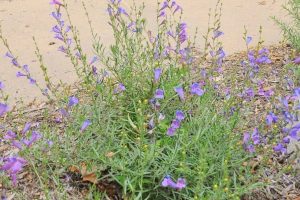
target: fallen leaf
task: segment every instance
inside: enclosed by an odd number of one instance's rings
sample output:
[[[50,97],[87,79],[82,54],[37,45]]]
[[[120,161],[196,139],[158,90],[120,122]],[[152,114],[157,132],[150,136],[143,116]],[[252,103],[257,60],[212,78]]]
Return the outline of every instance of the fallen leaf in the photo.
[[[91,174],[87,174],[83,176],[83,181],[92,182],[90,183],[96,184],[97,182],[97,177],[95,173],[89,173]]]

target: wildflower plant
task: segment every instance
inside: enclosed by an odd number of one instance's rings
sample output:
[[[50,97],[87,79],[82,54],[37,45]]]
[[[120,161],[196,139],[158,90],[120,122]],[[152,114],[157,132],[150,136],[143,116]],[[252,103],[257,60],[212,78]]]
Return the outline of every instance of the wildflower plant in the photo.
[[[219,84],[215,79],[223,75],[225,52],[219,39],[223,34],[220,24],[221,12],[220,0],[215,11],[215,25],[209,28],[204,49],[204,56],[197,60],[188,24],[182,21],[183,8],[175,1],[166,0],[158,4],[157,13],[157,31],[147,30],[147,20],[142,16],[144,5],[138,6],[135,2],[131,10],[125,10],[121,0],[108,0],[107,12],[110,25],[113,31],[114,43],[106,49],[95,32],[86,7],[83,3],[92,36],[94,55],[89,56],[82,49],[77,28],[72,23],[72,19],[69,14],[67,1],[51,0],[54,10],[51,15],[55,21],[52,31],[55,38],[61,42],[58,50],[70,59],[79,78],[77,93],[70,95],[68,91],[61,99],[56,95],[56,116],[53,121],[41,124],[34,132],[30,123],[26,124],[18,134],[8,130],[3,135],[4,140],[21,153],[4,159],[0,167],[17,186],[17,174],[27,166],[32,166],[31,170],[39,180],[40,186],[46,196],[50,197],[50,190],[57,189],[62,191],[58,198],[66,198],[64,186],[71,168],[80,167],[84,163],[87,169],[92,170],[95,177],[92,188],[94,197],[105,195],[108,191],[99,190],[97,184],[104,180],[119,185],[123,199],[231,199],[238,198],[252,189],[261,185],[255,174],[251,173],[251,167],[243,164],[253,158],[266,141],[260,127],[245,133],[243,137],[235,131],[240,122],[240,112],[232,106],[241,103],[240,99],[235,99],[229,88],[221,95]],[[259,65],[270,63],[267,49],[262,48],[255,51],[248,50],[248,59],[245,63],[245,76],[251,84],[259,72]],[[294,123],[296,113],[291,113],[283,106],[268,113],[264,122],[267,129],[281,123],[281,119],[293,120],[292,127],[289,132],[294,138],[298,137],[299,125]],[[245,88],[239,95],[243,100],[250,101],[258,94],[268,99],[273,95],[272,91],[265,90],[262,83],[257,83],[257,91],[250,87]],[[8,48],[8,56],[16,67],[21,70],[17,76],[25,77],[39,86],[29,73],[28,68],[18,64],[16,57],[12,55],[8,45],[4,45]],[[54,91],[55,86],[51,83],[37,47],[36,52],[43,72],[47,89]],[[281,137],[282,142],[273,147],[275,152],[286,153],[285,143],[291,138]],[[198,69],[210,52],[211,58],[211,69]],[[7,103],[0,103],[0,119],[10,111]],[[299,101],[300,93],[297,88],[291,98]],[[247,46],[252,40],[248,35],[245,39]],[[8,43],[0,33],[3,43]],[[279,116],[278,111],[286,114]],[[1,92],[4,87],[0,85]]]

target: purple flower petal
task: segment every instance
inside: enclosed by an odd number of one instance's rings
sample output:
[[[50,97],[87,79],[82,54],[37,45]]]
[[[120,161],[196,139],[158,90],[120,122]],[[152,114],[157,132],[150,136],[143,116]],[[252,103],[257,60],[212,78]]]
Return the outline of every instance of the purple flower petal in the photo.
[[[184,101],[185,100],[185,96],[184,91],[182,86],[178,86],[174,88],[175,91],[178,95],[181,101]]]
[[[4,87],[5,87],[3,82],[0,81],[0,90],[4,89]]]
[[[296,58],[295,58],[293,62],[295,63],[293,64],[300,64],[300,56]]]
[[[176,189],[179,189],[180,190],[186,187],[186,180],[183,178],[178,178],[176,185]]]
[[[171,128],[176,129],[180,128],[180,120],[176,119],[174,120],[173,120],[171,124]]]
[[[21,133],[24,134],[29,131],[29,130],[31,127],[31,123],[27,122],[29,123],[26,123]]]
[[[157,89],[155,93],[155,96],[153,96],[157,99],[163,99],[164,97],[164,90],[160,89]]]
[[[13,140],[12,142],[12,146],[13,146],[19,149],[20,150],[24,149],[23,148],[22,143],[16,140]]]
[[[120,83],[119,83],[117,87],[114,91],[115,94],[120,93],[126,90],[126,88],[124,84]]]
[[[89,64],[90,65],[94,64],[95,62],[99,60],[100,59],[96,56],[94,56],[91,60]]]
[[[5,116],[3,115],[9,111],[9,106],[6,104],[0,103],[0,117]]]
[[[79,101],[75,96],[71,96],[69,99],[68,107],[71,107],[76,105],[80,102]]]
[[[243,139],[243,143],[246,144],[249,142],[250,138],[250,134],[246,132],[247,133],[244,133]]]
[[[8,130],[4,136],[4,139],[8,140],[12,140],[16,138],[17,135],[15,135],[17,134],[12,131],[10,129],[9,132]]]
[[[31,145],[42,137],[41,134],[35,131],[33,131],[31,137],[28,139],[30,140],[24,139],[21,141],[28,147],[33,146]]]
[[[19,172],[23,170],[23,168],[27,163],[27,161],[20,157],[10,157],[12,158],[7,158],[4,164],[0,169],[0,170],[5,171],[9,174],[12,180],[14,185],[16,185],[16,176]]]
[[[59,21],[61,18],[61,13],[57,12],[52,12],[51,14],[53,18],[54,18]]]
[[[170,187],[176,189],[177,185],[171,178],[172,177],[166,176],[163,180],[161,185],[164,187]]]
[[[160,68],[156,68],[154,71],[154,81],[157,82],[158,82],[158,81],[160,78],[162,71],[162,69]]]
[[[300,123],[296,125],[292,128],[291,129],[289,134],[291,138],[296,139],[294,140],[299,140],[300,138],[298,135],[298,133],[300,130]]]
[[[87,129],[87,127],[91,125],[92,124],[90,120],[85,120],[82,125],[81,129],[79,130],[82,132]]]
[[[275,152],[280,152],[284,154],[288,151],[287,150],[285,147],[282,143],[277,144],[274,148],[273,146],[273,149]]]
[[[17,72],[16,75],[17,77],[28,76],[26,75],[21,72]]]
[[[50,3],[50,4],[55,5],[63,6],[61,5],[63,5],[60,1],[56,0],[51,0]]]
[[[180,121],[184,120],[185,119],[185,115],[184,114],[181,110],[177,110],[176,113],[176,119]]]
[[[225,34],[221,31],[217,30],[215,30],[213,34],[213,39],[215,39]]]
[[[196,94],[194,95],[202,96],[204,94],[204,90],[202,90],[199,84],[200,83],[194,83],[190,86],[190,90],[191,94]]]
[[[249,45],[252,40],[252,37],[251,36],[247,36],[246,40],[246,44]]]
[[[272,124],[277,122],[278,121],[278,117],[273,113],[271,112],[267,115],[266,120],[266,122],[268,126],[271,126]]]
[[[167,134],[169,136],[174,136],[176,131],[176,129],[172,127],[170,127],[169,129],[168,127]]]
[[[260,136],[257,128],[255,128],[253,132],[251,137],[253,141],[253,144],[257,145],[260,144]]]

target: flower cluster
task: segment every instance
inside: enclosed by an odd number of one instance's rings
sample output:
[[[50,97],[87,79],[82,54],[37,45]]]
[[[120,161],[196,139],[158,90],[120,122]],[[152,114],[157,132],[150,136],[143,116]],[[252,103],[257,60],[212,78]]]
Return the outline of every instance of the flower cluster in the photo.
[[[28,65],[25,65],[21,66],[18,62],[16,57],[11,54],[13,53],[7,52],[6,55],[10,60],[11,58],[11,61],[12,65],[22,70],[23,71],[18,71],[16,74],[17,77],[26,77],[29,81],[32,85],[36,84],[36,80],[32,78],[31,74],[30,73]]]
[[[178,178],[176,182],[174,182],[170,176],[166,176],[163,180],[161,184],[164,187],[169,187],[175,189],[180,190],[186,187],[186,180],[183,178]]]

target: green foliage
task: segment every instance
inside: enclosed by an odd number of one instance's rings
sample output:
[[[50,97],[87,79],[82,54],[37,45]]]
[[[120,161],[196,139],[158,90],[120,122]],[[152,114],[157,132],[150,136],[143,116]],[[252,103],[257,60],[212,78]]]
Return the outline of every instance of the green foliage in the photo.
[[[299,51],[300,51],[300,0],[289,0],[286,6],[285,4],[283,7],[287,12],[288,16],[291,19],[291,23],[287,23],[287,22],[281,20],[274,17],[273,18],[282,30],[286,38],[291,45]]]

